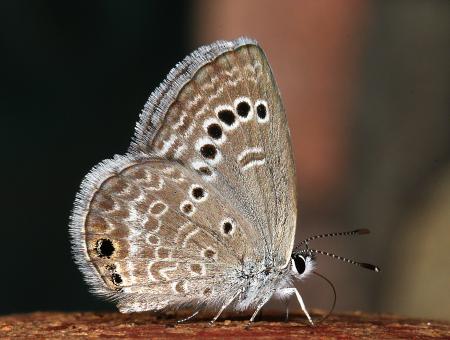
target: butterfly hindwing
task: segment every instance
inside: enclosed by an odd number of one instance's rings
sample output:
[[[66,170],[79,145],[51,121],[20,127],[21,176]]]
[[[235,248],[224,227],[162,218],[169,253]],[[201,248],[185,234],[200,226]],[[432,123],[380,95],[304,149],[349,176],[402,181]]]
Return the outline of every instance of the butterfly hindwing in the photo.
[[[97,187],[89,201],[84,218],[83,233],[85,248],[80,250],[88,259],[89,265],[94,267],[98,277],[91,277],[96,291],[118,300],[122,311],[160,309],[175,302],[206,300],[220,301],[220,293],[224,283],[227,271],[240,266],[243,257],[258,256],[256,242],[248,236],[251,225],[225,201],[212,185],[176,162],[158,159],[133,159],[129,157],[117,157],[116,159],[102,164],[87,177],[91,185]],[[115,161],[124,165],[113,168],[109,165]]]

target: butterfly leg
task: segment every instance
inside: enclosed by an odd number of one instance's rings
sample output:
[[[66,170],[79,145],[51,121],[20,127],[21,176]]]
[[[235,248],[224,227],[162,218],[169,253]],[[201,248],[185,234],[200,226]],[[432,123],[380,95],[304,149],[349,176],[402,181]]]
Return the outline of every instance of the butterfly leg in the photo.
[[[289,299],[287,299],[285,303],[285,309],[286,311],[285,316],[285,322],[288,322],[289,320]]]
[[[294,293],[296,296],[301,308],[306,316],[307,316],[308,320],[312,326],[314,324],[308,312],[301,296],[297,289],[298,288],[283,288],[282,290],[281,288],[282,294],[284,294],[289,295]]]
[[[200,311],[198,310],[196,311],[191,315],[187,317],[176,321],[177,324],[180,324],[185,322],[188,321],[193,318],[198,314],[199,314]]]
[[[260,311],[263,307],[269,300],[271,297],[271,295],[268,295],[268,297],[264,298],[258,305],[255,311],[249,321],[246,327],[247,328],[251,327],[250,326],[254,321],[254,320]]]
[[[239,290],[237,293],[233,295],[233,297],[226,302],[221,308],[217,314],[209,323],[209,324],[211,327],[214,323],[219,317],[222,313],[235,299],[241,292]]]
[[[263,316],[263,309],[261,309],[258,315],[258,317],[257,321],[261,321]]]

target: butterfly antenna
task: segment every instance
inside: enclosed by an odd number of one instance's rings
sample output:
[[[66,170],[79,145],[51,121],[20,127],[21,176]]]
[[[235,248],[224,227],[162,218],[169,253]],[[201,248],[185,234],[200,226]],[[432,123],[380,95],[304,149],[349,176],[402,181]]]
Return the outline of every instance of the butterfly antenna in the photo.
[[[328,256],[338,260],[358,266],[364,268],[377,272],[380,272],[380,268],[377,266],[367,263],[362,262],[358,262],[353,260],[324,251],[313,249],[308,249],[309,254],[319,254]]]
[[[336,290],[332,282],[327,278],[323,275],[315,271],[313,271],[313,275],[314,274],[325,280],[330,286],[332,288],[334,296],[333,303],[330,309],[327,314],[317,321],[315,321],[315,323],[316,325],[324,321],[330,316],[334,309],[336,304],[337,297]]]
[[[311,236],[301,241],[295,248],[299,248],[304,244],[307,246],[310,241],[322,238],[334,237],[339,236],[348,236],[361,235],[365,235],[370,233],[370,230],[366,229],[356,229],[356,230],[341,232],[330,233]]]

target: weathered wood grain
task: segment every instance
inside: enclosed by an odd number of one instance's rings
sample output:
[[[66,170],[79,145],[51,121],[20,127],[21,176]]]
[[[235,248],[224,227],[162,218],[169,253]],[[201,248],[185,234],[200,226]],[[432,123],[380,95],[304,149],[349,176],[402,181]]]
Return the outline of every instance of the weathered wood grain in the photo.
[[[305,317],[298,315],[292,315],[289,322],[284,322],[281,314],[265,314],[260,321],[247,328],[247,317],[242,317],[230,319],[226,317],[211,327],[206,323],[209,318],[201,318],[185,324],[175,324],[176,317],[170,316],[156,316],[150,313],[130,314],[122,314],[114,312],[82,312],[70,313],[48,312],[33,312],[35,313],[0,316],[0,338],[7,338],[70,338],[82,337],[103,338],[143,338],[152,339],[209,337],[209,339],[230,337],[235,338],[286,338],[290,337],[332,339],[425,339],[450,338],[450,323],[441,321],[421,320],[382,315],[370,315],[359,313],[333,315],[324,322],[314,327],[305,324]]]

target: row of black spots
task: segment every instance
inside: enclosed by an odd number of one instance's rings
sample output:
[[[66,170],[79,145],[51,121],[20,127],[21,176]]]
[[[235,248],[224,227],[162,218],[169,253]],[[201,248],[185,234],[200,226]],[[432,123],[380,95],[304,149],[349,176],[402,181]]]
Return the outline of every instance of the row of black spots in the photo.
[[[223,122],[226,126],[231,127],[236,123],[236,117],[234,113],[231,109],[226,108],[218,111],[217,115],[221,122]],[[207,132],[209,136],[215,140],[220,140],[223,135],[222,127],[214,122],[207,126]],[[236,111],[240,117],[246,118],[250,111],[251,107],[247,102],[243,101],[238,103],[236,107]]]
[[[119,286],[123,283],[123,279],[122,279],[121,275],[116,272],[116,265],[112,264],[108,265],[106,265],[106,269],[110,272],[110,276],[111,280],[114,285]]]
[[[225,108],[218,111],[217,115],[220,121],[224,123],[228,127],[232,128],[236,121],[236,117],[234,113],[231,109]],[[206,143],[200,148],[200,152],[203,157],[210,160],[214,160],[218,154],[217,148],[214,144]],[[214,140],[219,141],[223,136],[223,131],[221,126],[215,122],[213,122],[206,127],[207,134]],[[243,100],[236,103],[236,111],[239,116],[243,118],[247,118],[251,110],[250,104],[247,101]],[[257,114],[260,119],[263,120],[267,117],[267,109],[264,103],[260,102],[256,108]]]
[[[218,112],[218,118],[225,124],[230,127],[234,125],[236,119],[235,115],[233,111],[229,109],[223,109]],[[238,115],[242,118],[247,118],[250,113],[251,109],[250,105],[247,101],[241,100],[243,101],[238,102],[236,106],[236,111]],[[260,120],[265,120],[267,116],[268,109],[266,103],[258,100],[256,107],[256,114]],[[217,127],[213,127],[215,132],[219,131]],[[214,138],[211,134],[209,135]],[[221,137],[221,133],[220,135],[219,139]]]
[[[222,138],[224,134],[222,127],[216,122],[211,122],[206,128],[208,135],[214,140],[220,143],[223,142]],[[231,127],[236,123],[236,118],[232,110],[226,109],[222,109],[217,114],[218,118],[226,125]],[[217,153],[217,149],[215,145],[211,144],[206,144],[201,147],[200,151],[203,157],[211,160],[215,158]]]
[[[195,212],[196,208],[192,202],[193,201],[198,203],[202,202],[207,199],[208,194],[204,188],[201,185],[197,184],[193,184],[188,191],[191,200],[186,200],[181,203],[180,208],[183,213],[189,216],[193,214]]]
[[[219,119],[226,125],[231,128],[235,124],[236,120],[235,114],[232,110],[228,109],[222,109],[217,114]],[[201,155],[206,159],[213,160],[216,158],[218,152],[217,148],[214,144],[210,143],[206,143],[200,147],[200,151]],[[223,136],[223,131],[221,126],[215,122],[213,122],[206,127],[207,134],[214,140],[219,141]],[[256,109],[256,113],[260,122],[264,122],[267,121],[268,115],[267,104],[263,101],[257,101]],[[250,104],[246,101],[239,101],[236,106],[236,111],[239,116],[243,118],[247,118],[251,110]],[[211,172],[206,166],[203,170],[207,172]]]
[[[115,253],[115,248],[112,240],[105,238],[103,238],[96,241],[95,250],[99,258],[109,258]],[[107,265],[106,268],[110,273],[110,278],[113,284],[117,286],[121,285],[123,281],[121,275],[116,272],[116,265]]]

